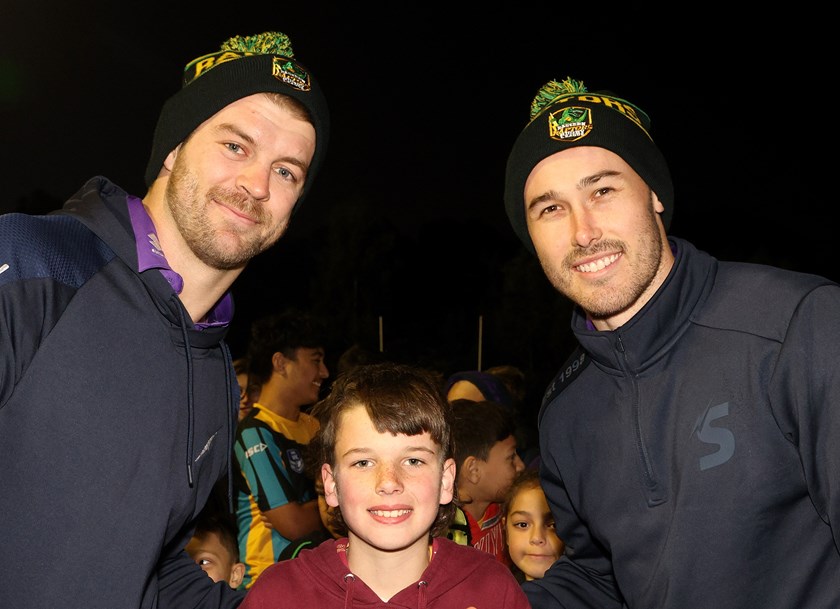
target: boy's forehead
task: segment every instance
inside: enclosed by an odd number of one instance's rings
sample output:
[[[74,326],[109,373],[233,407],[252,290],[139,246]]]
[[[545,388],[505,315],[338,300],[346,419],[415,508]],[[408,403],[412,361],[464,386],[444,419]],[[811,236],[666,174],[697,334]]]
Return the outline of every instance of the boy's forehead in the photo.
[[[195,536],[189,541],[186,547],[187,552],[192,555],[202,552],[220,556],[227,553],[225,547],[217,533],[213,532],[209,532],[200,537]]]
[[[361,448],[379,448],[383,446],[396,447],[421,447],[430,449],[435,453],[439,453],[439,447],[428,432],[410,436],[402,433],[395,434],[388,431],[381,432],[377,430],[365,406],[358,403],[346,409],[341,413],[336,435],[336,446],[339,456],[349,450],[355,450]]]

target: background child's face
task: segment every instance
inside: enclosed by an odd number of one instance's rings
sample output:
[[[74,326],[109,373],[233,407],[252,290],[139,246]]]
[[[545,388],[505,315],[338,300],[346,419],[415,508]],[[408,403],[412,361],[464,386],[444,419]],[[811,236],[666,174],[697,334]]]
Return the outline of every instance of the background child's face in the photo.
[[[218,534],[214,532],[209,532],[200,538],[194,536],[186,546],[186,551],[214,582],[227,581],[231,587],[236,588],[241,583],[244,572],[244,563],[236,563],[221,541]]]
[[[326,463],[322,468],[326,502],[333,507],[339,506],[354,548],[358,546],[358,540],[372,548],[384,551],[400,550],[415,545],[427,547],[429,531],[437,517],[440,505],[452,501],[455,472],[454,459],[448,459],[441,468],[441,450],[428,433],[412,436],[402,434],[380,433],[375,429],[364,407],[360,405],[349,408],[340,417],[335,447],[336,461],[335,471]]]
[[[510,556],[515,565],[523,572],[528,580],[542,578],[547,569],[563,554],[564,542],[557,536],[552,516],[542,487],[521,489],[511,502],[505,521],[506,538]]]
[[[489,452],[487,460],[483,462],[482,475],[480,485],[480,491],[474,491],[477,499],[494,502],[502,502],[518,473],[525,469],[525,465],[516,451],[517,446],[515,436],[511,436],[494,444]]]

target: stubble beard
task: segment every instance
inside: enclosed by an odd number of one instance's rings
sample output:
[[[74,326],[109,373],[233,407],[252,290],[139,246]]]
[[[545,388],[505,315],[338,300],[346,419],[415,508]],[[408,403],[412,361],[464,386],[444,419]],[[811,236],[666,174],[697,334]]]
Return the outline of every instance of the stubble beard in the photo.
[[[634,266],[630,267],[630,275],[619,282],[614,278],[610,277],[595,281],[589,280],[581,288],[581,279],[573,268],[576,263],[585,258],[603,252],[621,251],[626,255],[628,248],[625,242],[618,240],[600,241],[591,247],[573,249],[558,266],[546,258],[540,257],[540,263],[551,284],[561,293],[584,310],[593,319],[606,319],[616,316],[633,306],[651,285],[655,278],[662,261],[663,240],[656,219],[656,215],[651,206],[647,224],[634,245],[638,252]]]
[[[166,204],[180,234],[194,255],[209,267],[220,270],[230,270],[242,268],[247,262],[273,245],[285,231],[288,221],[277,227],[273,234],[267,234],[264,227],[268,226],[271,220],[260,205],[245,195],[219,187],[211,187],[204,198],[199,194],[199,181],[182,160],[183,156],[179,156],[174,165],[165,192]],[[230,223],[226,226],[216,227],[207,211],[212,200],[223,201],[228,205],[245,213],[257,220],[256,226],[248,232]]]

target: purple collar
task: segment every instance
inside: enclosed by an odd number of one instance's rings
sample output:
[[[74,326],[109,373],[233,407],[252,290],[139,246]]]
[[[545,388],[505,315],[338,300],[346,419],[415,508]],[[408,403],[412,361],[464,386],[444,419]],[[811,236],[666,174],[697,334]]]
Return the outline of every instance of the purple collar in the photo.
[[[129,195],[127,201],[130,218],[135,237],[138,263],[138,272],[142,273],[150,269],[159,269],[177,295],[183,290],[183,278],[170,267],[159,242],[155,227],[151,218],[146,211],[141,200],[137,197]],[[203,321],[195,324],[196,329],[228,325],[232,318],[232,297],[229,290],[214,306],[208,313]]]

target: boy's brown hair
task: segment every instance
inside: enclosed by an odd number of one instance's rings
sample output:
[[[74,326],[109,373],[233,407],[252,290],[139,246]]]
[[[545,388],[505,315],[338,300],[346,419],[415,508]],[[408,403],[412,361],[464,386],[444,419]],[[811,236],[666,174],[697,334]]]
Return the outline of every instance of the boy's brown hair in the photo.
[[[428,432],[434,442],[441,447],[441,467],[448,458],[454,458],[454,447],[451,426],[451,407],[443,392],[439,376],[421,367],[389,362],[358,366],[346,371],[335,379],[327,396],[313,406],[311,413],[320,422],[320,429],[307,448],[307,454],[311,456],[310,465],[319,468],[324,462],[336,467],[335,448],[342,412],[359,405],[363,405],[376,430],[381,433],[402,434],[412,436]],[[440,506],[438,516],[430,531],[431,538],[445,534],[454,515],[455,503],[451,502]],[[332,524],[338,529],[347,530],[339,507],[331,510]]]
[[[466,399],[457,399],[452,401],[453,414],[452,425],[452,432],[456,447],[455,460],[459,472],[466,459],[471,456],[486,462],[494,445],[516,434],[516,421],[509,409],[497,402],[487,400],[478,402]]]

